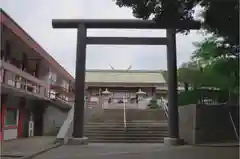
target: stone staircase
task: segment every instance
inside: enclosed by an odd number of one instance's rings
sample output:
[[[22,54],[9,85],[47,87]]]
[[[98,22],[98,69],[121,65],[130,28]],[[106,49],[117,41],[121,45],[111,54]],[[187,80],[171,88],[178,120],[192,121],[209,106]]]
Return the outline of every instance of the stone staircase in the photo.
[[[141,120],[144,121],[163,121],[167,120],[163,109],[148,109],[144,110],[138,109],[126,109],[126,120],[129,121]],[[98,122],[111,121],[120,121],[122,122],[124,117],[123,116],[123,109],[103,109],[105,110],[100,110],[96,111],[93,113],[91,113],[91,117],[87,119],[89,120],[88,121]],[[90,111],[93,112],[93,110]]]
[[[127,126],[125,129],[124,124],[124,123],[120,121],[106,121],[104,122],[88,122],[85,126],[85,136],[87,136],[89,140],[89,142],[108,143],[163,143],[164,137],[168,137],[168,127],[166,122],[146,121],[135,121],[127,122]]]
[[[166,118],[163,109],[150,110],[148,109],[144,110],[134,109],[126,109],[126,119],[127,123],[125,128],[124,125],[123,109],[103,109],[96,104],[92,104],[85,107],[85,117],[84,136],[89,137],[89,142],[110,143],[162,143],[164,138],[168,136],[168,127]],[[56,138],[56,142],[67,143],[68,139],[71,138],[73,130],[73,106],[68,114],[67,118],[63,124]]]
[[[127,122],[126,127],[124,127],[123,114],[123,110],[119,109],[106,109],[93,115],[85,124],[85,136],[89,138],[89,142],[112,143],[163,143],[164,137],[168,137],[168,127],[164,112],[162,109],[152,110],[144,110],[130,109],[126,110],[126,116]]]

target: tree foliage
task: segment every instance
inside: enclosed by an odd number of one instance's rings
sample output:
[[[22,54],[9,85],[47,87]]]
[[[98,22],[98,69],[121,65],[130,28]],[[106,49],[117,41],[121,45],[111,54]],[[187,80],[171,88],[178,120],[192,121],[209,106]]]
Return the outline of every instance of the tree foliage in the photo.
[[[193,54],[192,59],[196,58],[201,61],[206,63],[207,62],[212,62],[213,60],[217,60],[221,58],[235,58],[239,57],[239,49],[234,45],[227,44],[224,40],[215,36],[210,37],[200,42],[196,42],[192,44],[196,47],[196,49]]]
[[[128,7],[132,8],[133,14],[136,18],[147,19],[151,18],[157,22],[161,20],[175,21],[182,20],[194,20],[194,13],[196,6],[200,6],[204,8],[203,12],[200,15],[204,20],[202,25],[206,33],[211,33],[212,37],[206,39],[200,42],[194,43],[196,49],[190,62],[183,64],[178,70],[178,80],[185,84],[185,88],[189,85],[195,88],[207,86],[208,87],[216,87],[222,90],[227,90],[229,94],[234,93],[238,93],[239,85],[239,8],[238,0],[223,0],[219,1],[213,0],[114,0],[119,7]],[[163,71],[163,75],[167,80],[167,71]]]
[[[185,90],[187,91],[189,86],[193,87],[191,88],[196,88],[201,86],[202,82],[202,74],[201,70],[198,66],[198,64],[194,61],[193,61],[186,63],[182,64],[182,65],[178,70],[177,75],[178,73],[178,80],[180,83],[184,83]]]
[[[193,54],[192,59],[192,60],[199,61],[204,64],[205,64],[206,68],[207,69],[214,70],[214,73],[219,74],[230,77],[231,76],[237,78],[239,73],[238,65],[239,61],[239,52],[235,51],[230,45],[223,44],[225,43],[221,41],[218,41],[216,37],[210,37],[212,38],[208,38],[201,42],[194,45],[197,47],[197,48]]]
[[[195,89],[203,87],[208,88],[216,88],[220,90],[228,92],[229,100],[231,100],[231,96],[238,94],[239,86],[239,53],[234,53],[232,49],[229,45],[226,45],[213,36],[204,40],[201,42],[195,43],[196,49],[192,56],[191,61],[182,65],[178,70],[178,77],[180,82],[187,83]]]
[[[205,20],[205,27],[210,33],[214,33],[214,37],[215,36],[223,37],[225,39],[226,43],[228,43],[231,45],[239,45],[239,4],[238,0],[230,1],[226,0],[226,2],[224,3],[219,2],[219,4],[216,0],[215,2],[211,2],[211,0],[204,0],[207,2],[203,3],[203,5],[206,9],[205,8],[205,12],[203,12],[203,16]]]
[[[198,6],[204,7],[204,11],[201,15],[204,20],[204,24],[203,25],[205,29],[209,32],[213,33],[215,36],[219,36],[225,39],[226,43],[230,43],[230,45],[239,45],[239,7],[238,0],[230,0],[232,1],[224,0],[219,1],[207,0],[148,0],[114,0],[116,4],[120,7],[128,7],[132,8],[133,14],[135,17],[143,19],[149,19],[150,16],[156,21],[164,19],[175,21],[173,20],[194,20],[194,15],[195,7]]]

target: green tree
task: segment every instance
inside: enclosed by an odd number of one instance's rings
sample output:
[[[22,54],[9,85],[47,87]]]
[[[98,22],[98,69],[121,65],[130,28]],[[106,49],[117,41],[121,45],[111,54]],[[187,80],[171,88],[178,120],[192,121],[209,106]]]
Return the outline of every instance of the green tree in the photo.
[[[171,21],[186,20],[193,20],[194,10],[196,6],[200,6],[204,8],[203,12],[200,15],[204,20],[202,25],[206,33],[211,33],[213,36],[200,42],[194,44],[197,48],[194,53],[191,61],[178,69],[178,75],[179,81],[185,83],[185,89],[189,83],[195,88],[204,86],[215,87],[228,91],[229,95],[229,100],[231,100],[231,93],[238,93],[239,85],[239,33],[239,5],[238,0],[223,0],[219,1],[213,0],[144,0],[114,0],[119,7],[128,7],[132,8],[134,17],[144,19],[148,19],[150,17],[157,22],[161,20]],[[163,72],[166,79],[167,79],[167,72]],[[187,33],[188,29],[183,31]],[[194,67],[190,65],[194,63]]]
[[[189,87],[190,86],[194,88],[200,87],[202,82],[201,80],[202,78],[202,74],[201,69],[196,62],[197,61],[189,61],[191,62],[184,63],[178,68],[177,73],[178,83],[180,84],[184,84],[185,91],[188,91]],[[165,69],[162,73],[166,81],[168,80],[168,76],[167,73],[168,73]]]
[[[185,91],[188,91],[189,87],[190,86],[194,88],[197,88],[198,87],[200,83],[199,84],[200,80],[199,82],[200,71],[196,63],[192,62],[190,62],[182,64],[178,70],[177,69],[178,73],[177,71],[178,76],[178,80],[179,82],[184,84]]]
[[[201,15],[204,20],[203,26],[208,32],[212,33],[216,36],[224,37],[226,43],[228,43],[232,46],[239,45],[239,7],[238,0],[223,0],[219,1],[213,0],[157,0],[114,0],[116,4],[120,7],[128,7],[132,8],[133,14],[135,17],[143,19],[149,19],[149,17],[153,17],[153,20],[157,21],[160,20],[166,20],[170,21],[181,20],[192,20],[193,18],[194,10],[196,6],[200,6],[204,8],[204,10]]]
[[[222,41],[220,41],[215,37],[211,37],[199,43],[194,44],[197,48],[195,52],[193,53],[192,60],[199,61],[200,61],[205,64],[203,75],[204,80],[202,81],[205,86],[217,87],[218,88],[222,90],[227,90],[229,95],[229,101],[231,101],[231,94],[235,94],[238,93],[239,85],[239,54],[235,52],[232,49],[229,45],[225,45]]]

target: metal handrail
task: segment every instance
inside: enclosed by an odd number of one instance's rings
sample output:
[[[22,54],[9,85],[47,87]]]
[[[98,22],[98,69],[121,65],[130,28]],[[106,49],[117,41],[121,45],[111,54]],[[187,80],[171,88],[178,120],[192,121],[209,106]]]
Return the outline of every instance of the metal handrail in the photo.
[[[168,118],[168,107],[165,103],[164,105],[164,111],[167,118]]]
[[[127,126],[126,119],[126,106],[125,97],[123,95],[123,100],[124,110],[123,108],[124,112],[123,111],[124,114],[124,128],[128,127]]]
[[[228,112],[229,114],[229,118],[230,116],[231,123],[233,127],[236,138],[239,140],[239,135],[235,124],[233,120],[233,118],[230,111]]]
[[[164,112],[167,118],[168,118],[168,106],[166,102],[162,99],[162,107],[164,110]]]

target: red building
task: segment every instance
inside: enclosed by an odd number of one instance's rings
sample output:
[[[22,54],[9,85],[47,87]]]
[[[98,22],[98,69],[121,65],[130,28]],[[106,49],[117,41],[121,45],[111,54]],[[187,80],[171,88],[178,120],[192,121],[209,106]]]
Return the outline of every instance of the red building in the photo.
[[[0,76],[1,86],[1,122],[0,135],[1,141],[30,136],[43,135],[47,132],[59,122],[64,119],[58,119],[56,114],[67,111],[71,106],[74,96],[71,87],[74,78],[58,63],[32,38],[8,15],[1,9],[1,68]],[[56,119],[51,117],[56,117]],[[48,125],[54,123],[50,126]]]

